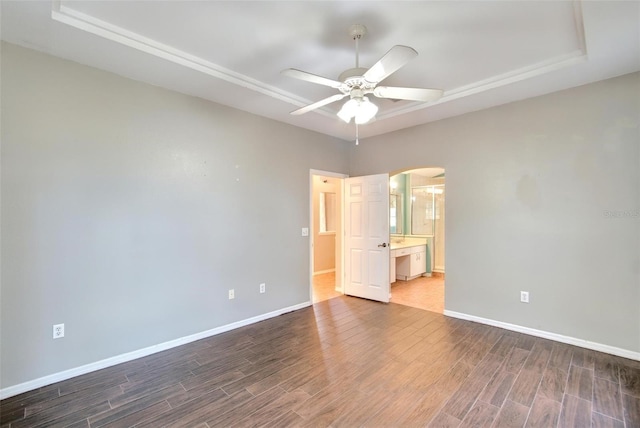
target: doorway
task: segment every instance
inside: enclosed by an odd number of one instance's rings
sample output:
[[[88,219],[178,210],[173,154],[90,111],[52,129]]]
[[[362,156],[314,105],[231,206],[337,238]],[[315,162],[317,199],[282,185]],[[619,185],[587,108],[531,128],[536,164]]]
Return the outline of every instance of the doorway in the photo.
[[[391,263],[403,266],[407,265],[406,255],[394,260],[394,255],[407,253],[407,249],[416,250],[418,245],[426,247],[424,265],[420,266],[420,270],[413,270],[410,275],[400,272],[390,277],[391,285],[391,302],[440,313],[444,312],[445,286],[445,173],[444,168],[420,168],[400,172],[390,177],[391,202],[390,207],[390,236],[392,252]]]
[[[311,303],[315,303],[337,297],[342,295],[343,261],[342,253],[343,221],[343,181],[347,176],[343,174],[317,170],[311,170],[310,175],[310,236],[311,240],[310,249],[310,271],[311,275],[310,286]]]

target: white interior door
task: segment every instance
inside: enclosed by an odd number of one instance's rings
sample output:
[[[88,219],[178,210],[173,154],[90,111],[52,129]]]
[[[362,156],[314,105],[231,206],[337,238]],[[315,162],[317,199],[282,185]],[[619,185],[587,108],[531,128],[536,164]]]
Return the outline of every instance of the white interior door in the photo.
[[[388,174],[375,175],[349,178],[345,179],[345,219],[344,223],[345,231],[345,294],[383,302],[389,302],[390,289],[389,276],[389,178]]]

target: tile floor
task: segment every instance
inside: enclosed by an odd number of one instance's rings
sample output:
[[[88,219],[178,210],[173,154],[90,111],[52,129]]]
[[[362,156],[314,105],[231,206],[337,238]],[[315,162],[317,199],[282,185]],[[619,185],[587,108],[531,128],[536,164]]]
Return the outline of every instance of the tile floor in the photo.
[[[444,310],[444,277],[420,277],[413,280],[407,281],[397,281],[391,284],[391,302],[412,307],[442,314]],[[316,303],[340,296],[341,294],[335,291],[335,273],[327,273],[313,276],[313,302]]]
[[[336,297],[343,295],[335,290],[335,272],[331,272],[329,273],[321,274],[313,276],[313,289],[312,302],[315,303],[327,300]]]
[[[391,302],[399,304],[442,314],[444,310],[444,277],[419,277],[409,281],[404,281],[398,280],[391,284]]]

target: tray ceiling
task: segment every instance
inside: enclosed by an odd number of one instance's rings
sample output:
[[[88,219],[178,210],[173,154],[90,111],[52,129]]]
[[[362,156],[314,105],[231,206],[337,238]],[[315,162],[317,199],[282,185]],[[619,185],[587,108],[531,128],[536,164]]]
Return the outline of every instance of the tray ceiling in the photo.
[[[369,32],[360,43],[360,65],[368,68],[395,44],[408,45],[417,50],[420,55],[386,80],[383,85],[439,88],[445,91],[443,98],[433,103],[372,99],[380,108],[376,121],[360,127],[361,139],[416,125],[640,70],[640,3],[604,1],[456,1],[376,2],[340,1],[257,2],[189,1],[2,1],[2,39],[111,72],[347,140],[354,139],[354,126],[343,123],[335,116],[344,100],[301,116],[291,116],[288,112],[334,94],[336,90],[282,76],[279,71],[291,67],[335,79],[344,70],[354,66],[354,44],[346,31],[352,23],[366,24]]]

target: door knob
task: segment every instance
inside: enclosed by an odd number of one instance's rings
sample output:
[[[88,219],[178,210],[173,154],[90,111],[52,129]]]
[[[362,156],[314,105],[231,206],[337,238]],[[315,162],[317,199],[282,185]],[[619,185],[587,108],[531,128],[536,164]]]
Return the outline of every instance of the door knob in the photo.
[[[381,243],[383,244],[379,244],[378,247],[382,247],[383,248],[387,247],[387,243]]]

